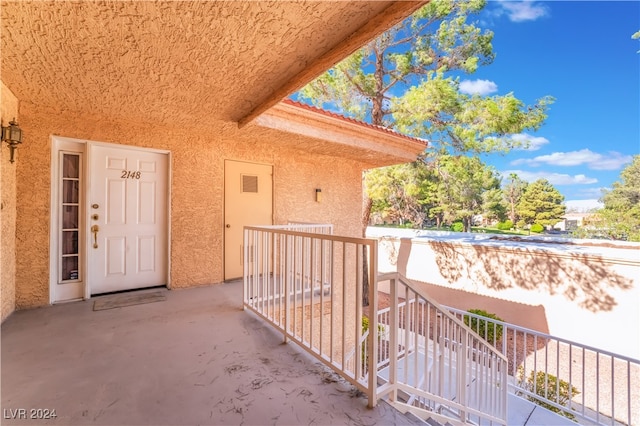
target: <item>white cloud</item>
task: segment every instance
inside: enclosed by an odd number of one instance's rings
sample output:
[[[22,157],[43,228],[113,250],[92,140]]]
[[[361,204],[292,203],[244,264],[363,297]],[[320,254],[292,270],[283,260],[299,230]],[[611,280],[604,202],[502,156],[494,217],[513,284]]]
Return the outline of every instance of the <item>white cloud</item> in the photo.
[[[623,155],[620,153],[611,151],[613,152],[608,152],[608,156],[602,156],[598,160],[593,162],[589,164],[589,167],[594,170],[616,170],[620,169],[625,165],[633,161],[633,157],[630,155]]]
[[[510,136],[511,139],[524,145],[526,147],[522,150],[534,151],[538,150],[544,145],[548,144],[549,140],[543,137],[535,137],[531,135],[524,133],[514,134]]]
[[[595,209],[601,209],[604,205],[597,200],[599,199],[583,199],[581,200],[570,200],[564,201],[568,211],[584,212],[588,212]]]
[[[539,179],[546,179],[553,185],[564,185],[587,184],[593,184],[598,182],[597,178],[592,178],[582,174],[573,175],[557,173],[551,173],[542,171],[536,172],[532,172],[520,170],[506,170],[501,172],[502,176],[508,176],[512,173],[517,174],[522,179],[528,182],[533,182]]]
[[[548,8],[539,2],[526,0],[521,2],[517,1],[500,1],[499,4],[511,21],[516,22],[532,21],[545,16],[548,14]]]
[[[475,95],[476,94],[482,96],[497,92],[498,86],[494,82],[487,80],[463,80],[459,86],[459,90],[463,93],[471,95]]]
[[[632,156],[628,155],[623,155],[617,152],[609,152],[607,155],[596,153],[588,149],[583,149],[578,151],[564,152],[555,152],[551,154],[539,156],[529,159],[518,159],[511,162],[511,165],[520,165],[525,164],[531,166],[549,165],[560,166],[577,166],[584,165],[593,170],[616,170],[622,168],[623,165],[632,161]]]

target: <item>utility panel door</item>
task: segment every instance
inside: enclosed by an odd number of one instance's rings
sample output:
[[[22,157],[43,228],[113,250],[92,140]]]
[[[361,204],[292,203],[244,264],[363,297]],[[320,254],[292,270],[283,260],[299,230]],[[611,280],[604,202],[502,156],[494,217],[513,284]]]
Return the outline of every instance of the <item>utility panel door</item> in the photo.
[[[167,199],[168,177],[168,155],[154,152],[96,145],[90,148],[90,187],[87,213],[89,268],[89,285],[93,294],[163,285],[167,284]]]
[[[224,265],[224,280],[229,280],[241,277],[243,273],[243,227],[257,225],[271,225],[273,212],[273,189],[272,166],[238,161],[225,160],[225,189],[224,234],[225,238]]]

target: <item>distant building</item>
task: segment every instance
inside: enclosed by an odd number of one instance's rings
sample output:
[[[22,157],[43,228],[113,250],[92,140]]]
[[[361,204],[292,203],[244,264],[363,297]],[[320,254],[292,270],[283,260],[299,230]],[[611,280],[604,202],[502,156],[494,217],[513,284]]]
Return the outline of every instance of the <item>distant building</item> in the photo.
[[[565,231],[571,231],[583,226],[584,220],[593,214],[591,213],[567,213],[560,222],[556,223],[553,228],[558,230]]]

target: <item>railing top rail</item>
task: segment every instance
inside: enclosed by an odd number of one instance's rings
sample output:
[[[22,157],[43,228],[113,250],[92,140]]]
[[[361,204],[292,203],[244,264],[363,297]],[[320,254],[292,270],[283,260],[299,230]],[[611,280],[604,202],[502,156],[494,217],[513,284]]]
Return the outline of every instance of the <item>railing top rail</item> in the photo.
[[[499,321],[494,319],[488,318],[459,309],[446,306],[442,306],[449,311],[478,318],[519,331],[538,336],[546,339],[553,340],[589,350],[601,354],[609,356],[640,365],[640,360],[636,359],[597,348],[577,342],[566,339],[548,334],[502,321]]]
[[[411,281],[398,272],[394,272],[392,273],[387,273],[378,275],[377,283],[393,279],[397,279],[405,285],[409,287],[420,297],[426,300],[437,309],[446,317],[471,333],[471,335],[476,336],[482,344],[486,346],[500,358],[504,362],[509,362],[505,355],[504,355],[494,347],[487,342],[473,330],[462,321],[449,311],[447,307],[441,305],[432,298],[423,290],[412,285]]]
[[[338,236],[331,234],[323,234],[308,232],[296,231],[288,230],[292,226],[283,225],[281,228],[280,225],[275,225],[279,227],[268,226],[245,226],[244,230],[261,231],[276,234],[305,237],[315,239],[328,240],[332,241],[366,245],[373,246],[377,243],[377,240],[372,238],[361,238]]]
[[[287,223],[289,224],[277,225],[261,225],[253,226],[254,228],[275,229],[288,229],[292,228],[303,229],[309,229],[322,227],[333,228],[333,224],[325,223],[312,223],[292,222]]]
[[[302,225],[303,226],[307,225],[315,227],[320,226],[324,226],[333,227],[333,224],[327,223],[315,222],[311,222],[291,221],[287,221],[289,222],[285,225],[269,225],[272,226],[298,226]]]

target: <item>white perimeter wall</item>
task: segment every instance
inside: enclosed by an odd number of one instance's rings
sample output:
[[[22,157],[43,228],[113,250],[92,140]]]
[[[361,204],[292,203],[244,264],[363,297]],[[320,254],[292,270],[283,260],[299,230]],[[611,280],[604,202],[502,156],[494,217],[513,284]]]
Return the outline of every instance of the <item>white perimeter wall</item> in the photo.
[[[417,231],[370,227],[367,236],[379,238],[379,272],[398,271],[414,281],[420,282],[425,291],[441,303],[461,309],[479,308],[495,313],[506,321],[570,340],[630,357],[640,359],[640,243],[611,243],[600,241],[557,239],[540,237],[526,237],[510,241],[498,235]]]

